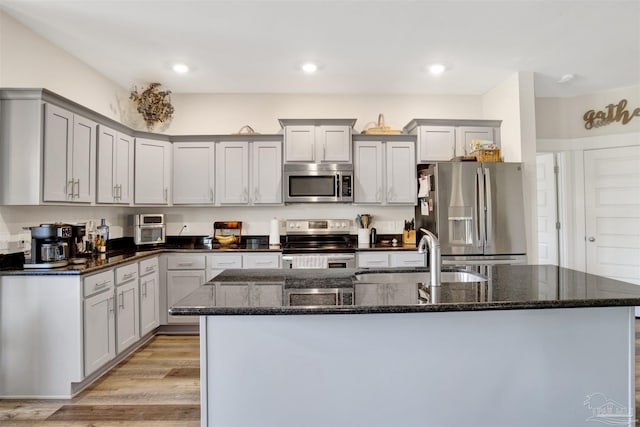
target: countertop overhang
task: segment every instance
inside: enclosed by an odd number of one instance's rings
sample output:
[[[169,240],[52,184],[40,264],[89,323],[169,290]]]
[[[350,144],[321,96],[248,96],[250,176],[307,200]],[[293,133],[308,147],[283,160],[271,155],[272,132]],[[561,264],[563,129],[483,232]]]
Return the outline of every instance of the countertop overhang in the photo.
[[[431,288],[425,276],[425,283],[392,283],[388,285],[416,287],[416,299],[414,304],[359,304],[357,282],[369,286],[375,286],[380,284],[368,284],[356,281],[355,275],[359,273],[386,272],[428,272],[425,268],[394,270],[367,270],[351,269],[329,270],[226,270],[170,308],[171,315],[197,315],[204,316],[227,315],[281,315],[407,313],[566,308],[579,308],[640,305],[640,286],[560,267],[545,265],[498,265],[493,268],[491,280],[484,282],[462,283],[444,283],[437,289]],[[216,286],[258,286],[262,284],[281,285],[283,290],[291,288],[335,288],[346,287],[354,290],[354,304],[337,306],[288,306],[284,305],[228,307],[216,305]],[[420,303],[417,297],[417,286],[421,286],[429,292],[438,292],[438,302]]]

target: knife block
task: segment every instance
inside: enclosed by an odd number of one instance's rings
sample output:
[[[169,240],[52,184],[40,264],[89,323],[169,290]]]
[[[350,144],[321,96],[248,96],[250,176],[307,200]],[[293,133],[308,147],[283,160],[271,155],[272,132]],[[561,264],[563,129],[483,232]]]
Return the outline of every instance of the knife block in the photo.
[[[403,230],[402,239],[402,245],[405,246],[415,246],[416,244],[416,230]]]

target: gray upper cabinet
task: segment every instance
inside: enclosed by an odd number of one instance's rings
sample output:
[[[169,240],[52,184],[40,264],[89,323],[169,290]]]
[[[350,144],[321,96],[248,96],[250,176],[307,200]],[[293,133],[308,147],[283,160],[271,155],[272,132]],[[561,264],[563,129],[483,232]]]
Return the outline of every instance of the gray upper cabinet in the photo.
[[[362,204],[415,205],[417,201],[416,191],[415,156],[415,143],[410,136],[404,135],[387,136],[383,135],[356,135],[354,139],[354,203]]]
[[[134,166],[133,162],[134,154],[134,138],[103,125],[99,125],[98,133],[97,202],[113,204],[130,204],[132,200],[133,176]]]
[[[453,126],[422,126],[418,134],[418,157],[419,161],[447,161],[453,159],[456,155],[456,128]]]
[[[414,119],[404,127],[404,132],[417,136],[417,163],[426,163],[440,161],[448,161],[458,157],[469,155],[471,151],[471,142],[475,139],[487,140],[492,141],[499,149],[500,145],[500,120],[463,120],[431,119]]]
[[[43,184],[43,202],[75,202],[90,203],[95,202],[96,150],[96,140],[97,124],[88,119],[51,104],[45,104],[44,123],[44,161]]]
[[[136,138],[135,145],[135,190],[134,203],[139,204],[168,205],[170,198],[169,189],[171,181],[170,177],[171,167],[171,143],[164,141],[140,138]]]
[[[462,126],[458,128],[457,151],[458,155],[463,156],[471,154],[472,150],[471,145],[473,140],[480,139],[478,140],[493,141],[499,148],[499,142],[496,144],[494,137],[494,128],[486,126]]]
[[[284,129],[285,162],[329,163],[340,162],[351,162],[352,144],[351,136],[355,119],[279,119]]]
[[[215,142],[178,142],[173,144],[173,204],[180,204],[214,205],[215,181]]]
[[[216,144],[216,205],[276,205],[282,203],[282,141],[270,140],[254,140],[252,141],[221,141]]]

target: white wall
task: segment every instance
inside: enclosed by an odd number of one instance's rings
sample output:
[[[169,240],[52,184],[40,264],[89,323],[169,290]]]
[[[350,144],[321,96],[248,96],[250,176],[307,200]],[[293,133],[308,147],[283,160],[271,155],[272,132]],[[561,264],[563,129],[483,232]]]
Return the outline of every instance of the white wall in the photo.
[[[627,108],[631,113],[640,106],[640,86],[622,88],[590,95],[570,98],[536,98],[537,152],[559,152],[560,181],[559,186],[559,202],[561,214],[559,219],[561,224],[561,266],[584,271],[586,267],[585,243],[584,156],[585,150],[640,145],[640,117],[635,117],[625,125],[620,122],[616,122],[597,128],[585,129],[583,115],[588,110],[603,110],[611,103],[616,104],[622,99],[627,99],[629,104]]]
[[[60,48],[35,33],[8,15],[0,11],[0,87],[46,88],[115,120],[121,120],[121,112],[128,98],[128,92],[95,70]]]
[[[536,136],[535,125],[536,121],[533,73],[529,72],[519,72],[512,75],[502,83],[482,96],[484,119],[499,119],[503,120],[501,128],[501,143],[502,153],[505,161],[520,162],[524,163],[524,195],[525,225],[527,244],[527,254],[528,262],[534,265],[537,261],[537,243],[536,156]]]
[[[536,131],[538,139],[555,139],[582,138],[640,132],[640,117],[635,117],[625,125],[620,122],[615,122],[606,126],[585,129],[583,116],[588,110],[606,111],[606,107],[610,104],[616,105],[621,99],[627,99],[628,103],[627,109],[631,114],[636,108],[640,108],[640,86],[632,86],[583,96],[564,98],[536,98]]]
[[[248,124],[258,133],[271,134],[280,132],[279,118],[356,118],[355,130],[360,131],[377,121],[379,113],[384,113],[385,124],[399,130],[414,118],[478,119],[482,117],[482,99],[477,96],[382,95],[378,94],[344,95],[331,94],[325,95],[249,94],[172,94],[172,101],[176,111],[171,124],[165,132],[172,134],[229,134],[237,132],[241,127]]]

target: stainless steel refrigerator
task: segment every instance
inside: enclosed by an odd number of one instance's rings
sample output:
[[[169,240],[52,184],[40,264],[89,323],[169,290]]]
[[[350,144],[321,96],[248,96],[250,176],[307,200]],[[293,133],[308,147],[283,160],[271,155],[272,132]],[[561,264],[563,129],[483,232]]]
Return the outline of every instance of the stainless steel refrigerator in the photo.
[[[440,162],[418,170],[420,187],[418,204],[416,208],[416,228],[423,227],[435,233],[440,241],[443,266],[484,266],[496,264],[515,264],[526,263],[526,247],[523,193],[523,167],[521,163]],[[486,268],[475,268],[480,272],[490,274]]]

